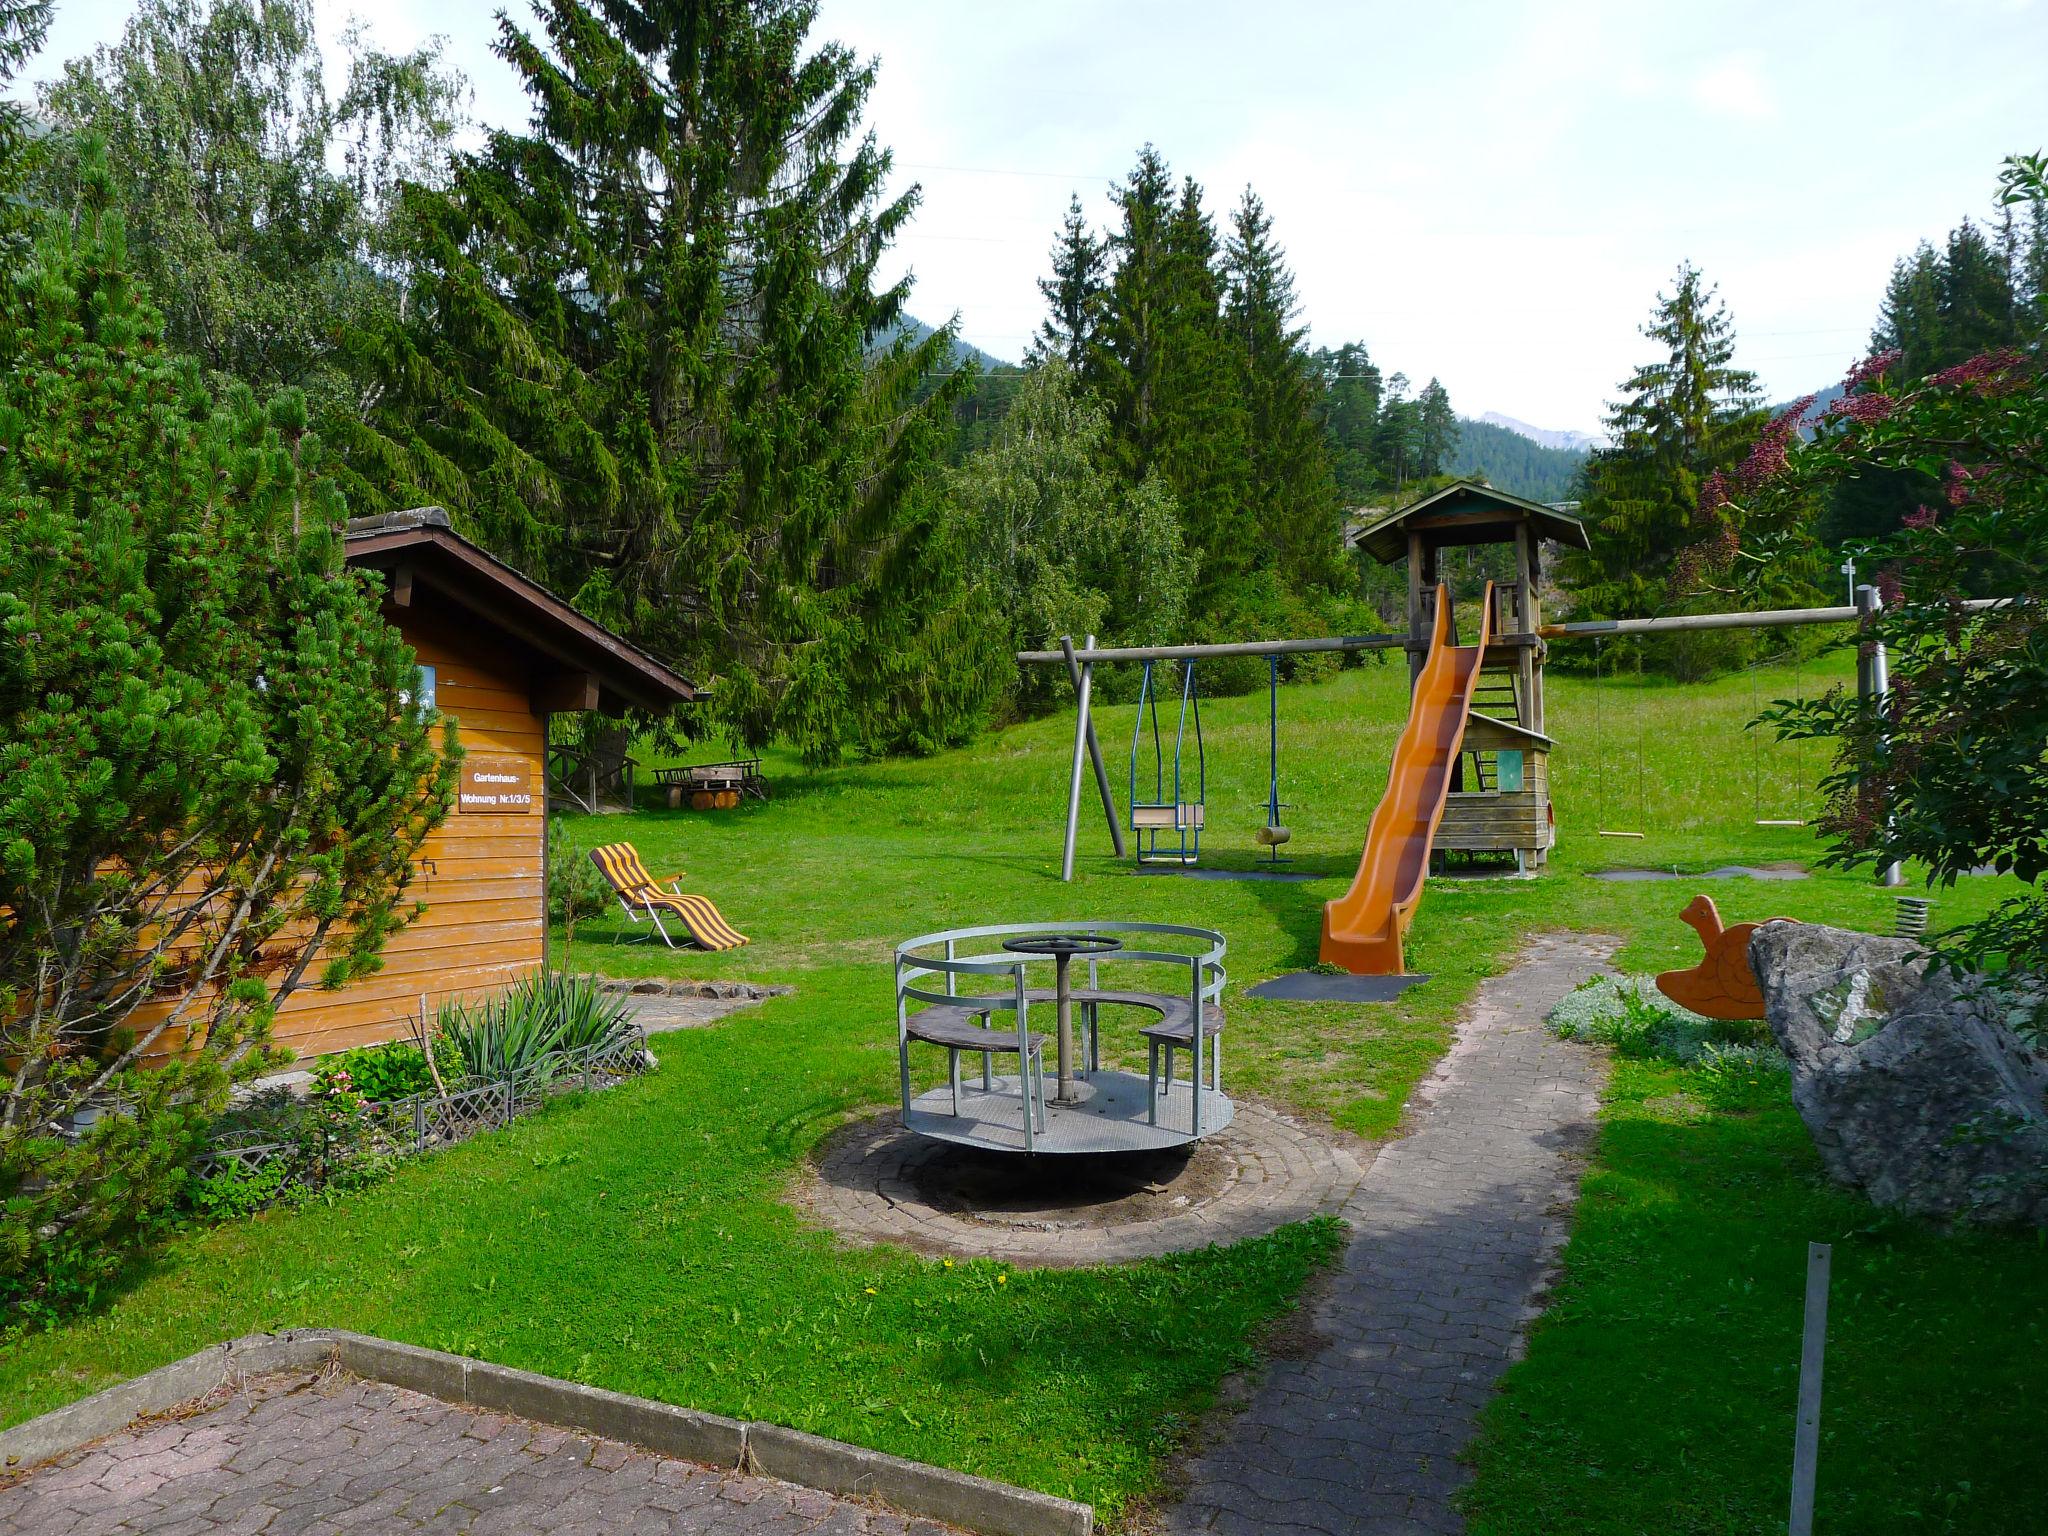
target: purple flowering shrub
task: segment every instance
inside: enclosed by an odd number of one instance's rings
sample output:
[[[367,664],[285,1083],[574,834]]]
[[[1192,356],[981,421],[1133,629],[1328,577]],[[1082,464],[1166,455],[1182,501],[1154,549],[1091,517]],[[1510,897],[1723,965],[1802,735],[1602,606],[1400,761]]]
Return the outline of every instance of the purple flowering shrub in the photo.
[[[1897,354],[1874,355],[1850,373],[1844,397],[1813,421],[1810,441],[1799,442],[1796,428],[1811,402],[1801,402],[1772,423],[1742,466],[1706,487],[1702,513],[1715,528],[1772,528],[1845,479],[1880,470],[1919,470],[1940,480],[1940,504],[1919,507],[1894,535],[1870,551],[1885,606],[1859,643],[1883,643],[1891,661],[1891,696],[1881,709],[1840,688],[1821,698],[1781,701],[1763,717],[1785,738],[1830,738],[1836,745],[1821,828],[1834,840],[1828,861],[1842,867],[1919,860],[1934,885],[1986,864],[2037,886],[2048,864],[2048,379],[2042,355],[2007,348],[1918,380],[1899,377]],[[2038,975],[2048,957],[2048,893],[2015,897],[1978,924],[1941,937],[1941,954],[1953,967]],[[2048,198],[2037,167],[2006,182],[2017,201]],[[1694,558],[1709,572],[1735,557],[1711,537]],[[1983,596],[2005,599],[1986,609],[1965,606]]]

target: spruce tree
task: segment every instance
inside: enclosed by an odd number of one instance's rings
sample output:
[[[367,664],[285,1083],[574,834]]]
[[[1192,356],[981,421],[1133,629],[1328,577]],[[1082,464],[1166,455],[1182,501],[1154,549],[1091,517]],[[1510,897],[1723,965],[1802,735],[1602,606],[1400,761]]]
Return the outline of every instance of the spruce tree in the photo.
[[[1948,367],[1998,346],[2011,345],[2020,339],[2010,263],[1973,222],[1966,218],[1950,235],[1941,265],[1940,316],[1944,355],[1935,360],[1932,371]]]
[[[1592,548],[1566,559],[1560,573],[1574,592],[1574,611],[1586,617],[1645,617],[1674,605],[1672,581],[1678,556],[1712,532],[1702,521],[1701,493],[1710,474],[1734,467],[1754,440],[1763,422],[1755,375],[1733,365],[1735,337],[1728,309],[1689,261],[1680,265],[1672,292],[1660,296],[1644,335],[1659,346],[1661,355],[1633,372],[1606,418],[1611,444],[1589,461],[1583,510]]]
[[[1088,378],[1111,417],[1113,460],[1129,485],[1157,475],[1178,504],[1189,547],[1198,560],[1196,612],[1217,614],[1258,560],[1258,537],[1249,514],[1246,433],[1240,378],[1224,331],[1218,242],[1196,184],[1188,179],[1177,192],[1163,158],[1148,144],[1122,187],[1111,194],[1121,220],[1108,242],[1116,263]]]
[[[1052,312],[1043,323],[1034,348],[1042,358],[1059,357],[1071,372],[1079,372],[1092,352],[1105,300],[1106,245],[1090,232],[1078,194],[1074,196],[1052,251],[1053,276],[1037,283]]]
[[[1939,251],[1925,241],[1894,267],[1872,335],[1872,353],[1898,353],[1890,371],[1901,380],[1925,379],[1997,348],[2030,346],[2048,332],[2048,319],[2028,301],[2029,273],[2044,259],[2038,234],[2022,243],[2023,231],[2039,222],[2038,209],[2023,209],[2024,223],[2009,220],[2010,238],[1996,246],[1968,219],[1952,231]],[[1938,502],[1943,490],[1930,468],[1873,464],[1864,473],[1830,484],[1819,534],[1830,544],[1854,547],[1893,536],[1917,508]]]
[[[1319,349],[1311,358],[1321,389],[1317,411],[1332,456],[1340,499],[1347,506],[1365,505],[1379,484],[1372,443],[1379,419],[1383,379],[1364,342],[1348,342],[1335,349]]]
[[[1424,479],[1445,473],[1457,448],[1459,433],[1457,420],[1447,391],[1437,378],[1432,377],[1417,400],[1416,442],[1417,476]]]
[[[1406,397],[1410,381],[1405,374],[1397,372],[1387,378],[1384,385],[1379,415],[1373,430],[1373,456],[1379,475],[1379,489],[1400,498],[1410,480],[1418,477],[1420,426],[1420,410],[1417,402]]]
[[[1329,448],[1316,417],[1312,364],[1304,346],[1305,328],[1295,325],[1298,308],[1291,272],[1272,234],[1270,216],[1249,186],[1234,214],[1224,259],[1227,324],[1241,370],[1247,440],[1250,520],[1274,551],[1283,584],[1296,591],[1335,587],[1342,578],[1335,478]]]
[[[1167,228],[1173,213],[1173,184],[1166,164],[1154,147],[1147,143],[1123,186],[1110,193],[1120,221],[1107,240],[1115,268],[1105,295],[1102,319],[1095,345],[1087,355],[1083,381],[1104,401],[1113,431],[1113,455],[1125,478],[1136,484],[1156,466],[1160,440],[1158,404],[1166,351],[1163,336],[1168,323],[1167,273]]]
[[[1250,506],[1249,427],[1243,399],[1241,371],[1224,328],[1219,243],[1213,222],[1203,206],[1201,187],[1186,177],[1167,229],[1163,287],[1167,319],[1159,396],[1160,440],[1157,467],[1180,504],[1184,526],[1200,558],[1197,594],[1211,613],[1231,605],[1236,587],[1271,554]]]
[[[417,239],[408,323],[376,338],[383,392],[371,427],[348,443],[354,473],[390,500],[446,502],[464,529],[695,677],[717,679],[711,706],[718,727],[748,746],[785,737],[816,763],[854,747],[925,746],[966,734],[1007,669],[999,632],[973,594],[930,481],[949,437],[959,378],[920,398],[920,385],[951,364],[951,327],[915,341],[901,326],[909,279],[879,286],[876,271],[918,196],[882,197],[891,158],[859,124],[876,76],[844,46],[811,37],[816,5],[796,0],[542,0],[540,37],[500,14],[498,51],[524,81],[532,121],[456,158],[447,189],[409,188],[404,214]]]

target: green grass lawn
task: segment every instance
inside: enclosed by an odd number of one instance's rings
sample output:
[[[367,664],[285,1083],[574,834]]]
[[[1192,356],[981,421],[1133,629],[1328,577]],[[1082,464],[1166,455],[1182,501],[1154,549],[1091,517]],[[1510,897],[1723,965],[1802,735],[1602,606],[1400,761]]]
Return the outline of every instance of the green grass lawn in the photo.
[[[1112,1522],[1156,1492],[1163,1457],[1339,1238],[1327,1222],[1223,1250],[1112,1269],[1030,1272],[842,1246],[808,1229],[784,1200],[816,1140],[856,1112],[894,1099],[889,953],[901,937],[954,924],[1083,917],[1199,922],[1229,936],[1232,986],[1226,1084],[1370,1138],[1390,1133],[1478,980],[1509,965],[1522,934],[1542,928],[1613,932],[1635,970],[1688,962],[1697,944],[1674,914],[1695,889],[1711,889],[1729,920],[1778,914],[1889,928],[1891,899],[1858,874],[1763,886],[1746,880],[1623,886],[1587,878],[1601,866],[1811,862],[1819,850],[1806,830],[1755,826],[1809,812],[1817,754],[1749,739],[1753,701],[1847,677],[1841,660],[1696,688],[1553,677],[1550,712],[1561,845],[1542,879],[1441,881],[1426,895],[1408,958],[1434,979],[1384,1006],[1259,1003],[1240,988],[1315,960],[1320,906],[1349,879],[1406,705],[1405,668],[1372,665],[1282,694],[1283,787],[1300,885],[1137,876],[1111,859],[1099,811],[1086,803],[1078,879],[1057,881],[1072,715],[1010,728],[957,753],[810,773],[771,753],[775,799],[725,814],[648,811],[572,823],[579,844],[630,837],[658,876],[680,868],[754,943],[724,955],[666,952],[616,916],[582,923],[567,951],[573,966],[620,975],[735,977],[792,983],[795,992],[708,1029],[663,1037],[661,1072],[410,1167],[373,1191],[179,1238],[89,1317],[0,1344],[0,1421],[12,1422],[223,1337],[292,1323],[348,1326],[735,1415],[766,1418],[1091,1501]],[[1825,1191],[1783,1107],[1740,1123],[1777,1137],[1776,1150],[1736,1158],[1737,1197],[1673,1176],[1614,1285],[1579,1288],[1577,1264],[1633,1174],[1609,1130],[1570,1291],[1585,1335],[1618,1338],[1706,1253],[1724,1266],[1756,1247],[1755,1286],[1798,1269],[1807,1205],[1846,1213],[1837,1229],[1874,1223],[1858,1202]],[[1845,1338],[1833,1421],[1947,1436],[1949,1477],[1998,1484],[1929,1382],[1943,1349],[2027,1351],[2021,1309],[1951,1303],[2038,1260],[2030,1241],[1915,1235],[1884,1296],[1920,1329],[1921,1372],[1899,1381]],[[1691,1392],[1660,1399],[1660,1425],[1704,1443],[1728,1415],[1747,1425],[1744,1457],[1716,1466],[1732,1509],[1771,1508],[1792,1414],[1782,1338],[1758,1324],[1726,1331]],[[1533,1434],[1569,1434],[1611,1474],[1573,1520],[1633,1524],[1623,1489],[1652,1426],[1534,1390],[1535,1378],[1583,1375],[1564,1324],[1544,1330],[1514,1382]],[[1206,712],[1210,864],[1251,865],[1266,785],[1265,699],[1216,700]],[[1494,1423],[1477,1496],[1489,1515],[1532,1496],[1509,1484],[1558,1441],[1518,1440]],[[1937,920],[1969,916],[2011,887],[1987,879],[1941,895]],[[1103,737],[1120,800],[1133,710],[1103,709]]]
[[[2039,1471],[2048,1461],[2041,1365],[2048,1338],[2048,1249],[2041,1234],[1944,1233],[1887,1215],[1824,1181],[1809,1138],[1778,1077],[1749,1092],[1704,1092],[1695,1075],[1659,1062],[1619,1061],[1610,1087],[1596,1161],[1584,1184],[1563,1285],[1485,1418],[1467,1510],[1475,1533],[1755,1533],[1785,1526],[1808,1241],[1830,1242],[1833,1257],[1816,1522],[1818,1532],[2034,1533],[2044,1529]]]

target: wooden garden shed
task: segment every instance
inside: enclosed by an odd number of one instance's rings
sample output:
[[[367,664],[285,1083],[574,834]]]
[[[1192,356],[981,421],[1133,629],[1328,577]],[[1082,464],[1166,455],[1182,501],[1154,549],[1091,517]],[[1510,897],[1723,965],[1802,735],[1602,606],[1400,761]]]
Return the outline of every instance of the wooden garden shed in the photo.
[[[443,509],[423,508],[350,521],[345,539],[348,564],[384,576],[383,613],[418,654],[423,694],[456,721],[465,752],[456,805],[422,850],[409,894],[428,904],[424,916],[388,943],[381,971],[337,991],[301,989],[279,1011],[274,1037],[304,1057],[398,1037],[424,994],[429,1005],[490,995],[545,963],[547,866],[545,752],[549,716],[557,713],[638,709],[659,715],[698,695],[684,678],[457,534]]]

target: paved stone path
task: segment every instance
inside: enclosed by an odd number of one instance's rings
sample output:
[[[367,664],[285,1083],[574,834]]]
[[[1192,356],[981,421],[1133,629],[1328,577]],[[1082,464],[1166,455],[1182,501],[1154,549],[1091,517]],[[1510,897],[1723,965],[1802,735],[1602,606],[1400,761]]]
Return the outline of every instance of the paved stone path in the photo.
[[[741,1536],[951,1536],[949,1528],[763,1477],[710,1469],[613,1442],[449,1404],[418,1394],[337,1374],[318,1379],[294,1375],[258,1379],[211,1409],[178,1419],[143,1424],[0,1485],[0,1536],[81,1536],[120,1532],[167,1536],[341,1536],[341,1532],[585,1533],[589,1536],[710,1532]]]
[[[934,1195],[941,1164],[972,1154],[902,1129],[895,1110],[848,1127],[829,1141],[797,1196],[819,1222],[858,1242],[895,1241],[925,1251],[1052,1267],[1114,1263],[1243,1240],[1319,1214],[1338,1214],[1358,1188],[1372,1149],[1361,1142],[1349,1144],[1265,1106],[1239,1100],[1232,1125],[1205,1143],[1186,1175],[1173,1177],[1168,1156],[1130,1165],[1141,1173],[1158,1166],[1162,1180],[1118,1201],[1106,1190],[1079,1201],[1055,1159],[1043,1159],[1048,1195],[1041,1210],[1031,1202],[1000,1209],[979,1192],[962,1201]]]
[[[1590,1133],[1605,1066],[1592,1050],[1551,1037],[1542,1021],[1557,999],[1600,969],[1612,946],[1594,938],[1542,937],[1530,943],[1511,970],[1483,984],[1448,1056],[1417,1094],[1409,1134],[1382,1149],[1345,1212],[1354,1237],[1314,1313],[1315,1348],[1269,1365],[1242,1414],[1218,1426],[1216,1439],[1189,1468],[1186,1497],[1165,1519],[1170,1533],[1294,1532],[1376,1536],[1463,1531],[1450,1500],[1467,1476],[1457,1459],[1498,1376],[1513,1357],[1564,1232],[1578,1174],[1577,1152]]]

